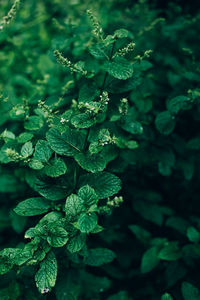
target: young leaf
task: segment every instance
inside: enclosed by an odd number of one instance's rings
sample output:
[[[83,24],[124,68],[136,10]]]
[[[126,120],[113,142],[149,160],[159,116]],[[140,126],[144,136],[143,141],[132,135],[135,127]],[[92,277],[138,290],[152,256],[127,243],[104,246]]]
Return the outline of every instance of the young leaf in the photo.
[[[22,158],[26,158],[32,155],[33,153],[33,147],[32,142],[28,141],[30,142],[27,142],[22,146],[21,151],[21,155],[24,157]]]
[[[78,153],[80,153],[83,148],[84,142],[84,137],[79,131],[70,129],[71,128],[66,129],[66,130],[62,135],[57,129],[53,128],[48,131],[46,136],[49,143],[52,149],[57,153],[61,155],[72,156],[73,156]]]
[[[98,200],[98,197],[94,189],[89,186],[90,185],[86,185],[82,187],[81,187],[78,192],[78,196],[83,200],[84,205],[91,206],[95,204],[97,204]]]
[[[99,198],[99,199],[103,199],[111,196],[117,193],[121,188],[121,183],[120,179],[116,176],[110,173],[106,172],[102,172],[94,174],[89,174],[83,175],[80,179],[80,186],[87,184],[92,187],[95,191]]]
[[[50,203],[46,199],[39,197],[35,198],[30,198],[19,203],[15,209],[14,208],[15,213],[16,213],[21,216],[33,216],[42,214],[46,213],[49,209],[50,207]]]
[[[122,57],[117,57],[112,61],[108,62],[104,65],[105,69],[109,74],[118,79],[125,80],[133,76],[133,66],[129,61]]]
[[[47,176],[53,177],[57,177],[62,175],[66,173],[67,171],[67,167],[64,161],[60,158],[55,158],[51,160],[48,165],[45,166],[44,171]]]
[[[68,234],[66,230],[64,228],[56,226],[53,225],[53,226],[49,228],[47,240],[50,246],[51,245],[53,247],[62,247],[67,243],[68,239]]]
[[[96,121],[93,116],[92,118],[90,114],[86,112],[87,113],[82,113],[74,116],[72,117],[71,122],[74,126],[74,127],[79,128],[88,128],[92,126],[96,123]]]
[[[97,215],[95,213],[91,213],[87,214],[86,213],[82,213],[78,219],[77,227],[79,228],[82,233],[89,233],[96,227],[97,223]]]
[[[34,158],[39,161],[44,163],[49,161],[49,159],[50,159],[53,152],[49,146],[47,141],[43,140],[39,140],[36,145],[34,154]]]
[[[166,293],[163,295],[162,294],[161,300],[173,300],[172,296],[170,294]]]
[[[115,253],[112,251],[106,248],[94,248],[96,249],[92,249],[88,250],[87,255],[85,258],[85,263],[91,266],[95,266],[97,267],[102,265],[105,264],[112,262],[116,257]]]
[[[70,217],[69,218],[78,216],[83,210],[84,208],[82,199],[76,195],[72,194],[66,199],[65,208],[66,216]]]
[[[55,286],[57,275],[57,261],[55,256],[53,252],[50,252],[40,264],[40,268],[37,272],[35,276],[36,285],[39,291],[43,294],[46,289],[50,289]]]

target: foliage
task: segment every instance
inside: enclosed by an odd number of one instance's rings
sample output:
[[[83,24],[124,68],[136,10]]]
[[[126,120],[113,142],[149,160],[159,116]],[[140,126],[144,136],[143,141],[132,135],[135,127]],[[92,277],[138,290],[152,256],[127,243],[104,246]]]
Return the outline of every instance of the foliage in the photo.
[[[0,108],[1,112],[0,125],[0,203],[0,273],[2,279],[0,285],[0,299],[44,299],[67,299],[148,300],[200,299],[198,276],[200,247],[199,188],[199,149],[200,93],[199,21],[200,15],[197,11],[190,15],[174,3],[168,3],[165,12],[159,8],[159,3],[142,0],[135,2],[127,0],[94,1],[64,0],[40,1],[15,1],[11,4],[2,0],[0,16]]]

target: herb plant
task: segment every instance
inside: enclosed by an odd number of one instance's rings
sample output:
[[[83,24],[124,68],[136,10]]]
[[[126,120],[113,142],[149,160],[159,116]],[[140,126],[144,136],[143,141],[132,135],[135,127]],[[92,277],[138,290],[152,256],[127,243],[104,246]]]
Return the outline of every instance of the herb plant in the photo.
[[[6,1],[1,1],[5,12],[0,21],[0,43],[2,47],[0,71],[2,75],[0,82],[1,98],[0,109],[2,113],[1,121],[0,180],[1,203],[0,216],[2,237],[0,241],[0,272],[2,279],[0,286],[0,299],[84,299],[130,300],[134,299],[171,300],[175,299],[194,300],[200,299],[200,287],[194,275],[198,268],[200,232],[198,197],[199,160],[198,151],[200,147],[198,128],[199,122],[199,56],[197,44],[200,15],[188,16],[175,4],[169,4],[166,13],[142,0],[134,4],[127,0],[94,3],[75,1],[65,2],[61,0],[20,3],[16,0],[10,9]]]

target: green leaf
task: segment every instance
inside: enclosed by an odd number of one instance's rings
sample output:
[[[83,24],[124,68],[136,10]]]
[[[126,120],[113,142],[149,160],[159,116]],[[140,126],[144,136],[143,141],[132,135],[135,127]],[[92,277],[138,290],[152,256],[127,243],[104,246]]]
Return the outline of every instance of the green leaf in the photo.
[[[66,216],[70,217],[69,218],[78,216],[83,210],[84,209],[83,202],[81,198],[74,194],[72,194],[66,199],[65,208]]]
[[[172,261],[180,259],[181,255],[181,252],[178,246],[177,242],[169,242],[159,251],[158,256],[159,259],[168,261]]]
[[[83,200],[84,205],[91,206],[97,204],[98,200],[98,197],[94,189],[88,185],[84,185],[86,186],[81,187],[78,192],[78,196]]]
[[[195,229],[195,228],[191,226],[191,228],[190,226],[187,230],[187,236],[190,241],[194,243],[198,243],[200,240],[200,232]]]
[[[113,196],[114,194],[118,193],[121,188],[121,183],[120,179],[116,176],[110,173],[106,172],[99,172],[101,173],[93,174],[87,174],[80,177],[80,186],[87,184],[93,188],[100,199],[102,199]]]
[[[90,47],[89,46],[89,51],[93,57],[94,56],[96,58],[101,59],[107,57],[106,50],[104,43],[97,43],[99,44],[95,44]]]
[[[77,224],[78,230],[79,228],[82,233],[89,233],[96,227],[98,218],[97,219],[97,215],[95,213],[91,213],[87,214],[86,213],[82,213],[78,219],[78,220]]]
[[[43,294],[45,290],[46,289],[50,289],[55,286],[57,275],[57,261],[55,256],[53,252],[50,252],[40,264],[40,268],[37,272],[35,276],[36,285],[39,291]]]
[[[101,154],[90,154],[90,152],[85,153],[80,153],[75,156],[75,159],[80,166],[84,169],[90,172],[94,173],[102,171],[106,168],[107,161],[106,160]]]
[[[26,122],[25,120],[24,128],[27,130],[32,130],[30,131],[34,130],[33,131],[41,129],[43,126],[44,122],[42,118],[38,116],[30,116]]]
[[[96,249],[92,249],[88,250],[87,255],[85,258],[85,263],[91,266],[95,266],[97,267],[102,265],[105,264],[112,262],[116,257],[115,253],[112,251],[106,248],[94,248]]]
[[[78,101],[81,102],[89,102],[95,99],[95,98],[98,94],[98,90],[96,85],[93,83],[88,83],[90,84],[85,84],[80,88]]]
[[[71,184],[70,179],[69,177],[62,176],[57,178],[43,177],[39,177],[35,176],[32,174],[27,174],[26,178],[29,184],[36,191],[41,195],[47,199],[50,200],[55,201],[63,199],[70,194],[72,188]]]
[[[85,241],[86,239],[85,234],[78,234],[76,235],[70,239],[68,243],[67,244],[67,250],[71,253],[75,253],[80,251],[85,245]]]
[[[162,294],[161,300],[173,300],[172,296],[170,294],[166,293],[163,295]]]
[[[45,166],[44,171],[47,176],[53,177],[57,177],[62,175],[66,173],[67,171],[67,167],[64,161],[60,158],[55,158],[51,160],[48,165]]]
[[[168,135],[173,132],[173,131],[175,127],[175,120],[173,116],[171,115],[169,111],[163,111],[156,116],[155,123],[157,129],[161,134]]]
[[[143,273],[147,273],[153,270],[158,264],[160,260],[159,260],[158,256],[158,252],[157,247],[153,247],[149,249],[143,254],[143,255],[141,263],[141,272]]]
[[[133,73],[133,66],[129,61],[122,57],[117,57],[112,61],[110,62],[106,62],[105,66],[104,66],[106,71],[111,75],[116,78],[121,80],[125,80],[131,77],[132,77]]]
[[[82,113],[74,116],[72,117],[71,122],[76,128],[88,128],[94,125],[96,122],[95,118],[90,115],[92,114],[90,114],[86,112],[87,113]]]
[[[67,128],[65,132],[61,134],[57,129],[53,128],[47,132],[47,139],[52,149],[57,153],[61,155],[72,156],[73,156],[78,153],[80,153],[83,148],[84,142],[84,136],[79,131],[68,128]]]
[[[114,32],[114,37],[120,38],[124,38],[128,37],[128,33],[129,34],[128,30],[124,29],[119,29]]]
[[[191,108],[192,100],[189,98],[185,96],[178,96],[172,99],[167,102],[167,109],[169,110],[171,114],[176,114],[181,110],[186,110],[190,108]]]
[[[64,228],[53,225],[53,226],[49,228],[47,240],[49,244],[53,247],[62,247],[67,243],[68,239],[68,234],[67,232]]]
[[[25,143],[29,141],[33,138],[33,134],[28,132],[23,132],[25,133],[21,133],[17,138],[18,143],[22,143],[21,144]]]
[[[185,300],[200,300],[200,293],[198,289],[193,285],[187,282],[183,282],[181,287],[182,295],[184,299]]]
[[[137,225],[129,225],[130,230],[134,233],[137,238],[143,243],[147,243],[150,242],[151,238],[151,234],[147,231],[141,227]]]
[[[44,140],[39,140],[36,145],[34,154],[34,158],[39,161],[44,162],[42,163],[48,162],[49,158],[50,159],[53,152],[49,146],[48,142]]]
[[[22,146],[21,151],[21,155],[24,157],[22,158],[27,158],[33,154],[33,147],[32,142],[28,141],[30,142],[27,142]]]
[[[32,216],[39,215],[45,213],[49,210],[50,206],[50,203],[46,199],[39,197],[35,198],[30,198],[19,203],[15,209],[14,210],[18,215],[25,216]]]
[[[142,134],[143,132],[143,126],[139,122],[134,120],[132,115],[127,115],[127,116],[123,118],[123,123],[122,121],[121,127],[128,132],[132,134]]]
[[[44,166],[42,162],[36,159],[31,159],[31,161],[29,163],[29,167],[35,170],[39,170],[43,168]]]

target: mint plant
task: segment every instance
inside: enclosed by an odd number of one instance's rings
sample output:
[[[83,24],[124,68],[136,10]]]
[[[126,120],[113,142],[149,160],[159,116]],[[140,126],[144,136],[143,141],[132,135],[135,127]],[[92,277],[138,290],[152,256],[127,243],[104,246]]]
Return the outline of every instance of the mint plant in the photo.
[[[164,300],[181,299],[188,300],[199,299],[198,265],[200,236],[199,207],[199,112],[199,13],[193,10],[189,4],[180,7],[174,3],[166,3],[166,9],[161,11],[158,1],[152,3],[142,0],[132,4],[130,0],[89,2],[53,0],[41,1],[14,1],[10,3],[2,0],[0,15],[0,109],[1,113],[0,124],[0,233],[0,299],[62,299],[126,300],[137,299]]]

